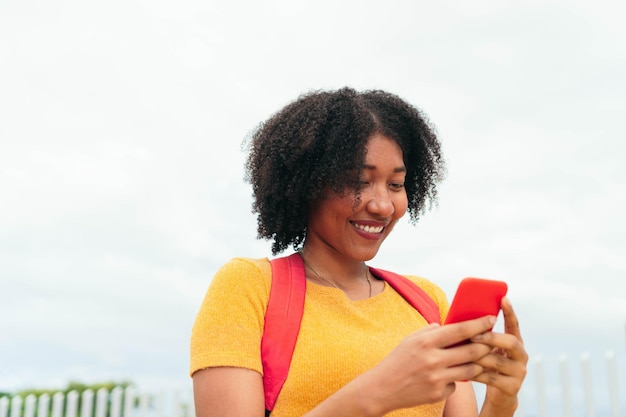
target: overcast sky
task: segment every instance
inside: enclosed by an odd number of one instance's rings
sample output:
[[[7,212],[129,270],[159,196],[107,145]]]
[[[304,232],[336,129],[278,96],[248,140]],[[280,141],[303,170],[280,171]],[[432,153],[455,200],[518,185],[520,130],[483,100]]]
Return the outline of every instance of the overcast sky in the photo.
[[[437,127],[448,164],[448,175],[440,190],[439,203],[415,226],[402,221],[371,265],[428,277],[441,285],[451,299],[461,277],[476,276],[506,280],[533,359],[540,356],[554,367],[562,353],[571,357],[573,375],[580,354],[589,352],[600,374],[604,352],[616,351],[623,394],[626,390],[625,339],[626,309],[626,123],[626,30],[623,5],[616,1],[415,1],[231,1],[115,0],[99,2],[69,1],[5,1],[0,4],[0,392],[29,387],[58,387],[71,380],[133,379],[141,388],[187,386],[189,330],[215,269],[234,256],[268,257],[270,243],[256,240],[255,219],[250,210],[250,187],[243,180],[241,143],[252,128],[301,93],[314,89],[350,86],[360,89],[379,88],[396,93],[422,109]]]

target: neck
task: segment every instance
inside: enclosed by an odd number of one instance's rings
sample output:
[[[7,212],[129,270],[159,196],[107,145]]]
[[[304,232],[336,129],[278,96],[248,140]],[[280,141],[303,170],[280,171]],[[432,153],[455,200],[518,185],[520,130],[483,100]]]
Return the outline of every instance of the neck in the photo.
[[[341,284],[349,285],[354,282],[360,282],[364,280],[365,273],[368,269],[365,262],[357,260],[335,256],[327,252],[317,251],[305,246],[300,252],[301,255],[311,272],[315,271],[325,278],[330,278],[341,286]]]
[[[321,257],[315,257],[311,261],[311,251],[302,250],[300,253],[305,265],[307,279],[321,285],[334,287],[343,291],[350,299],[355,300],[370,298],[373,292],[372,279],[369,269],[365,263],[361,261],[355,262],[336,262],[324,263]]]

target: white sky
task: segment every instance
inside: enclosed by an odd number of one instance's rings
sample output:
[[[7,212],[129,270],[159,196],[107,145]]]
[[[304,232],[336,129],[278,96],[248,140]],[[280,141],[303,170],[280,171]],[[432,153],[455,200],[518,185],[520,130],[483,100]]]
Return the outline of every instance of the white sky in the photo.
[[[0,392],[35,386],[61,386],[69,380],[131,379],[146,387],[187,384],[188,340],[193,318],[214,271],[232,256],[268,256],[269,243],[255,240],[255,219],[250,212],[249,186],[243,182],[241,142],[251,128],[302,92],[319,88],[382,88],[398,94],[425,111],[438,129],[449,166],[448,177],[441,187],[439,204],[416,227],[403,222],[371,265],[429,277],[439,283],[451,297],[460,278],[471,275],[507,280],[530,353],[552,360],[564,352],[575,358],[585,351],[599,358],[608,348],[617,351],[623,381],[626,313],[626,166],[626,125],[626,28],[623,24],[624,6],[618,1],[342,1],[142,1],[74,2],[6,1],[0,5]]]

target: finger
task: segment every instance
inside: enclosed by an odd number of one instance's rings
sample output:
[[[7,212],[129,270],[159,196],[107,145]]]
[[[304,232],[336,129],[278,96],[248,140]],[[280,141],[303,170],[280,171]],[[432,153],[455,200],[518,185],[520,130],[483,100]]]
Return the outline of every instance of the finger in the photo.
[[[528,362],[528,355],[521,340],[517,337],[513,335],[504,333],[487,332],[482,334],[474,336],[471,340],[474,342],[485,344],[502,351],[510,358],[515,361],[525,364]]]
[[[442,362],[445,367],[453,367],[464,364],[471,363],[478,363],[478,360],[487,355],[492,351],[492,347],[486,344],[478,343],[468,343],[444,349],[442,353]]]
[[[505,324],[505,332],[513,335],[517,337],[521,341],[523,340],[521,334],[519,323],[517,316],[514,311],[512,305],[510,301],[507,297],[503,297],[501,304],[501,310],[502,308]]]
[[[412,335],[414,337],[423,337],[424,334],[432,333],[432,332],[441,327],[442,326],[436,323],[432,323],[427,326],[419,329],[415,331]]]
[[[436,329],[441,327],[441,325],[437,323],[430,323],[429,325],[417,331],[424,331],[422,332],[432,331]]]
[[[444,325],[439,332],[438,347],[449,347],[468,340],[477,335],[485,332],[493,328],[496,318],[495,316],[487,316],[476,319],[452,324]]]
[[[468,381],[473,380],[480,375],[485,372],[485,369],[477,363],[466,363],[464,364],[455,366],[447,368],[442,371],[442,376],[445,380],[452,381]]]
[[[512,359],[500,354],[492,353],[479,358],[476,363],[482,366],[486,371],[493,371],[505,375],[516,377],[522,379],[526,376],[526,364]]]
[[[507,395],[512,396],[516,396],[520,391],[523,380],[518,377],[501,374],[492,370],[487,370],[479,374],[471,379],[472,381],[482,383],[498,389]]]

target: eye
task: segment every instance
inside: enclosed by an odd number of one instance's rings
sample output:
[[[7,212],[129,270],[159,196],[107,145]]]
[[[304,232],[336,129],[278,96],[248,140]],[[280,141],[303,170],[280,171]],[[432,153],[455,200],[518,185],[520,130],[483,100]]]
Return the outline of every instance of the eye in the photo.
[[[403,189],[404,189],[404,183],[401,183],[397,182],[395,183],[391,183],[390,182],[389,187],[395,191],[399,191]]]

